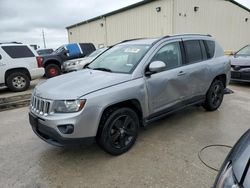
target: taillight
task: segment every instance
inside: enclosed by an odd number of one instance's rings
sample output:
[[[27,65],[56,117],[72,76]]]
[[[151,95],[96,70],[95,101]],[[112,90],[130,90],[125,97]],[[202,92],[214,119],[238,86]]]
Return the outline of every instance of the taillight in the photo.
[[[39,56],[37,58],[36,56],[37,62],[37,64],[39,68],[42,67],[43,67],[43,58]]]

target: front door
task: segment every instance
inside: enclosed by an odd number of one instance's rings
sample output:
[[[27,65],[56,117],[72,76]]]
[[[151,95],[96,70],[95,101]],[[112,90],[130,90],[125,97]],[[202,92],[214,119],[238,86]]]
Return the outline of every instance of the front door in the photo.
[[[166,65],[166,70],[150,75],[152,76],[145,77],[146,84],[148,96],[148,102],[151,115],[155,113],[159,113],[164,111],[170,109],[170,107],[174,107],[180,105],[180,102],[186,99],[186,97],[190,95],[192,91],[190,91],[189,82],[187,78],[188,73],[184,71],[181,46],[180,47],[181,41],[173,41],[175,42],[170,42],[160,45],[151,59],[149,63],[155,61],[163,61]]]

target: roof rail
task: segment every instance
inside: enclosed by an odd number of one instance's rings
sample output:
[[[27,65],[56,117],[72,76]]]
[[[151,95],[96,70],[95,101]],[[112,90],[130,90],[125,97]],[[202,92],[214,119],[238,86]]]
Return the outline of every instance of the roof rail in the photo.
[[[136,40],[147,39],[145,38],[133,38],[135,39],[130,39],[119,42],[118,44],[132,41]]]
[[[151,44],[153,45],[162,40],[162,39],[174,37],[183,36],[204,36],[213,37],[209,34],[195,34],[189,33],[191,34],[182,34],[168,35],[164,36],[160,38]]]
[[[23,44],[20,42],[12,41],[14,42],[0,42],[0,44]]]
[[[213,37],[209,34],[202,34],[196,33],[198,34],[194,33],[185,33],[183,34],[179,34],[173,35],[170,37],[181,36],[204,36]]]

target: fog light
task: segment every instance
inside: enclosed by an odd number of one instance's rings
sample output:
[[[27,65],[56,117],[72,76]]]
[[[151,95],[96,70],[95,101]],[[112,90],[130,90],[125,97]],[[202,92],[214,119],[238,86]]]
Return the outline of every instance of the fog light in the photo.
[[[59,125],[58,128],[61,133],[66,134],[72,134],[74,130],[74,126],[70,124],[68,125]]]

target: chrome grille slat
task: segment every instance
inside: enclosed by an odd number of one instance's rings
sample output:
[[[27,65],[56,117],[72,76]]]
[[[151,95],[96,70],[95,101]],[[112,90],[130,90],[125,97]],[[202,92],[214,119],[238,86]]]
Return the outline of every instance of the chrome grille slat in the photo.
[[[49,114],[50,110],[51,103],[52,101],[47,100],[36,96],[32,96],[31,103],[31,108],[32,112],[36,114],[45,116]]]

